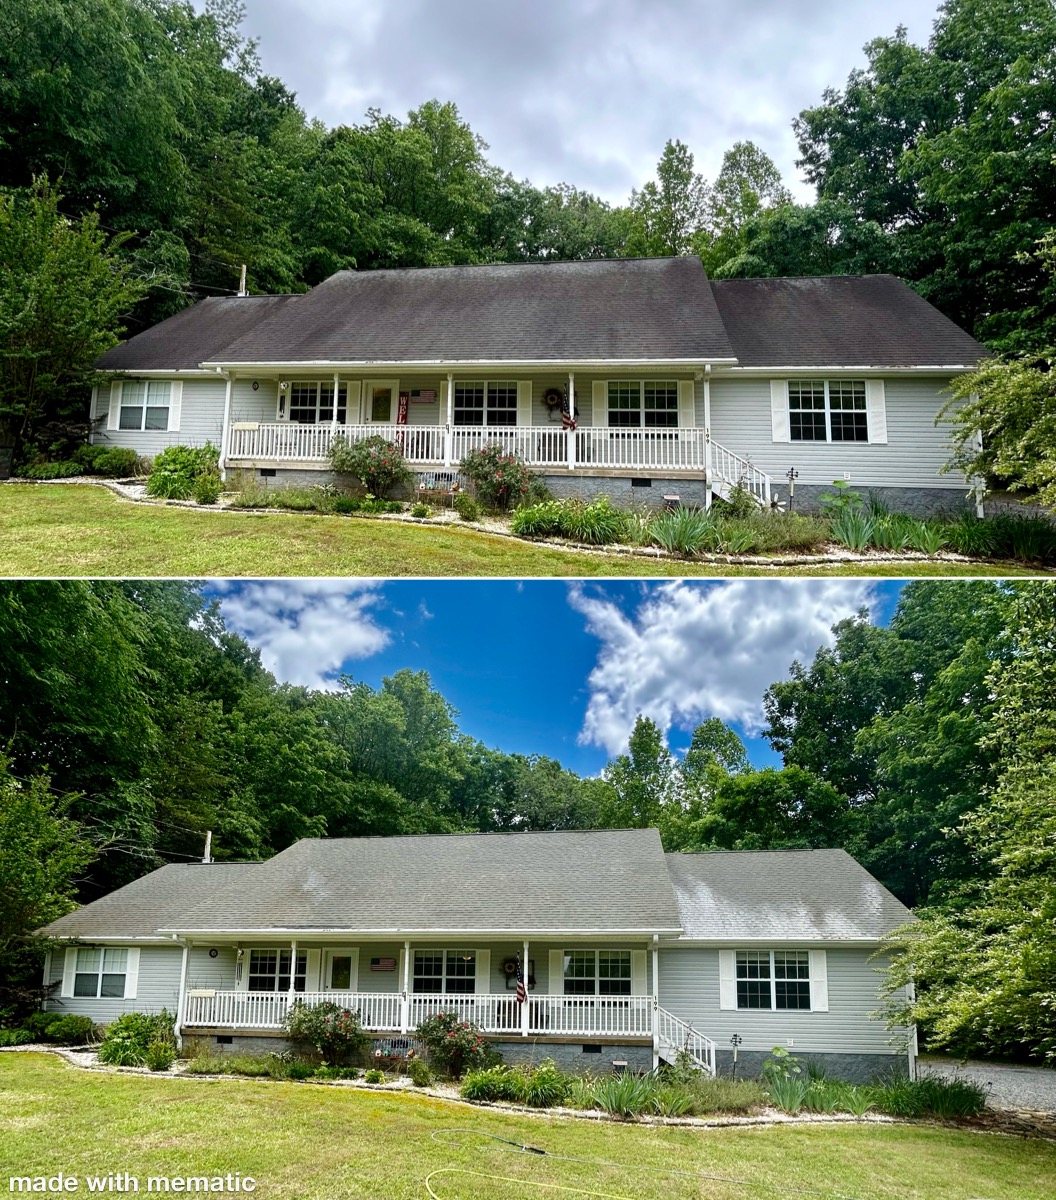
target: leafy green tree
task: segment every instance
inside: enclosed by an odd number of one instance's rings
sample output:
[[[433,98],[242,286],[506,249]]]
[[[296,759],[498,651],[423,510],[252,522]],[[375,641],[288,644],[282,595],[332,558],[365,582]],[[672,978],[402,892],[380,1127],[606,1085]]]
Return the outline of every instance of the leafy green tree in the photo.
[[[633,828],[656,827],[667,845],[671,825],[683,816],[677,761],[666,745],[660,727],[651,719],[639,714],[628,741],[628,752],[608,762],[602,776],[612,789],[611,807],[604,815],[606,828]]]
[[[705,207],[705,227],[695,240],[695,247],[709,272],[737,256],[743,249],[742,234],[749,222],[766,210],[791,203],[792,197],[783,184],[780,173],[771,158],[752,142],[738,142],[725,153],[719,174],[708,192]]]
[[[5,264],[4,285],[0,293],[0,457],[6,453],[8,471],[13,458],[29,453],[34,444],[83,438],[88,428],[88,404],[95,359],[117,341],[122,317],[142,291],[114,255],[116,244],[103,233],[94,214],[74,223],[59,213],[60,194],[43,179],[38,179],[30,193],[0,194],[0,260]]]
[[[657,168],[657,180],[646,183],[640,191],[632,192],[630,203],[632,222],[626,249],[626,254],[645,256],[675,256],[690,253],[693,247],[693,238],[704,222],[707,190],[704,180],[694,169],[694,157],[685,144],[676,140],[667,142]]]

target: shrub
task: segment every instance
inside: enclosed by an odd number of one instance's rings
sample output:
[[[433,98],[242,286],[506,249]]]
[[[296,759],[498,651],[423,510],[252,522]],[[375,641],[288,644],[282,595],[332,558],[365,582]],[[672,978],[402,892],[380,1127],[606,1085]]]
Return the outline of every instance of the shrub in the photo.
[[[990,522],[994,531],[997,553],[1003,556],[1031,562],[1035,561],[1048,562],[1056,561],[1056,528],[1044,518],[1000,514]]]
[[[501,1065],[471,1071],[466,1074],[461,1084],[460,1095],[465,1099],[478,1102],[515,1101],[518,1097],[518,1086],[513,1074],[509,1069]]]
[[[43,1040],[47,1039],[49,1028],[64,1018],[60,1012],[42,1011],[36,1011],[20,1019],[20,1027],[38,1036]]]
[[[684,557],[689,557],[703,550],[717,548],[719,540],[714,518],[704,510],[695,510],[681,507],[673,510],[666,510],[656,515],[651,523],[649,532],[651,541],[671,553],[676,553]]]
[[[946,527],[946,534],[951,548],[957,553],[971,557],[990,557],[996,554],[1001,542],[998,529],[995,522],[979,518],[972,513],[965,512]]]
[[[297,1059],[285,1064],[285,1074],[286,1078],[297,1080],[304,1080],[315,1076],[317,1071],[317,1064],[301,1059]]]
[[[464,1070],[486,1066],[493,1053],[483,1037],[480,1029],[471,1023],[462,1020],[454,1013],[438,1013],[421,1022],[416,1029],[416,1036],[427,1048],[431,1064],[436,1068],[447,1071],[454,1079],[459,1079]]]
[[[107,1026],[99,1052],[99,1061],[113,1065],[124,1066],[140,1066],[146,1064],[149,1047],[156,1042],[167,1042],[174,1045],[173,1017],[164,1009],[157,1015],[134,1012],[124,1014]]]
[[[480,507],[476,500],[467,493],[460,493],[455,497],[454,504],[455,511],[461,520],[468,522],[474,522],[480,519]]]
[[[219,457],[218,449],[210,443],[202,447],[194,447],[183,445],[168,447],[154,458],[147,484],[148,495],[169,499],[187,499],[191,497],[195,481],[200,474],[217,472]]]
[[[364,1076],[365,1082],[373,1084],[385,1083],[385,1076],[383,1070],[371,1068],[367,1070]]]
[[[72,460],[82,467],[87,473],[95,473],[97,469],[97,464],[100,458],[109,453],[109,449],[106,445],[84,443],[76,448],[71,456]],[[127,451],[133,455],[133,460],[137,462],[138,458],[134,451]]]
[[[432,1073],[428,1065],[424,1060],[412,1059],[407,1063],[407,1073],[413,1085],[417,1087],[428,1087],[432,1082]]]
[[[139,457],[135,450],[119,447],[93,447],[84,447],[93,450],[102,450],[101,454],[96,455],[89,468],[93,473],[112,478],[120,478],[135,475],[139,469]]]
[[[0,1046],[13,1046],[31,1043],[36,1040],[33,1033],[27,1029],[23,1028],[6,1028],[0,1030]]]
[[[306,1042],[318,1051],[326,1065],[343,1065],[349,1057],[362,1051],[369,1039],[363,1031],[357,1014],[329,1000],[312,1006],[296,1000],[288,1010],[284,1020],[284,1028],[294,1040]]]
[[[521,506],[515,511],[511,520],[511,532],[518,536],[527,537],[546,537],[560,534],[561,528],[563,506],[560,501],[550,500]]]
[[[963,1078],[948,1079],[940,1076],[925,1076],[914,1081],[904,1078],[892,1079],[871,1089],[872,1104],[880,1111],[892,1116],[907,1117],[933,1116],[945,1119],[978,1115],[986,1106],[987,1091],[984,1087]]]
[[[552,1059],[545,1059],[537,1067],[523,1067],[512,1072],[515,1082],[516,1098],[526,1105],[534,1107],[550,1107],[563,1103],[570,1090],[570,1078],[560,1071]]]
[[[462,459],[458,469],[473,485],[477,496],[485,505],[505,510],[520,502],[527,496],[531,475],[523,461],[515,455],[506,453],[500,444],[494,443],[481,449],[473,450]]]
[[[380,435],[374,435],[351,443],[341,434],[333,439],[330,454],[330,461],[335,472],[356,478],[374,495],[383,497],[396,487],[409,481],[412,474],[400,448]]]
[[[739,482],[733,487],[725,498],[719,498],[723,515],[727,515],[731,517],[746,517],[759,511],[759,504],[754,495]]]
[[[612,1115],[627,1119],[640,1115],[652,1107],[655,1089],[655,1080],[650,1077],[626,1073],[607,1077],[598,1081],[594,1088],[595,1104]]]
[[[804,1065],[802,1060],[788,1051],[785,1047],[775,1046],[761,1067],[761,1075],[768,1082],[778,1079],[800,1078],[804,1071]]]
[[[868,548],[872,540],[874,525],[873,519],[854,508],[845,508],[836,512],[831,522],[831,533],[834,540],[857,552],[862,552]]]
[[[349,1080],[359,1078],[361,1072],[355,1067],[319,1066],[314,1073],[314,1077],[323,1080]]]
[[[38,480],[46,480],[72,477],[84,473],[82,467],[74,460],[53,462],[40,462],[20,467],[16,473],[19,477]]]
[[[213,505],[217,503],[223,490],[223,485],[219,473],[209,471],[197,476],[192,485],[192,497],[198,504],[207,505]]]
[[[844,480],[835,480],[831,486],[836,490],[823,492],[819,495],[819,501],[824,510],[834,515],[844,512],[861,510],[862,500],[860,493],[852,490],[848,481]]]
[[[754,529],[739,522],[731,522],[724,525],[719,532],[719,549],[723,552],[729,554],[745,553],[756,548],[758,539]]]
[[[536,505],[553,499],[552,493],[542,478],[537,475],[531,475],[521,503],[528,505]]]
[[[145,1054],[145,1063],[152,1072],[168,1071],[176,1060],[176,1048],[172,1042],[161,1040],[155,1040],[148,1045]]]
[[[403,507],[401,501],[384,499],[367,494],[360,502],[360,507],[359,511],[365,514],[394,513],[402,511]]]
[[[431,515],[432,511],[429,505],[420,501],[411,506],[410,513],[411,516],[419,519],[428,519]]]
[[[33,1014],[52,1016],[57,1018],[49,1023],[43,1033],[46,1040],[63,1045],[84,1045],[92,1039],[94,1032],[94,1023],[90,1017],[71,1014]]]
[[[601,545],[619,542],[627,535],[627,519],[622,511],[613,507],[608,497],[599,496],[588,503],[573,499],[562,502],[560,525],[560,533],[572,540],[594,545]]]

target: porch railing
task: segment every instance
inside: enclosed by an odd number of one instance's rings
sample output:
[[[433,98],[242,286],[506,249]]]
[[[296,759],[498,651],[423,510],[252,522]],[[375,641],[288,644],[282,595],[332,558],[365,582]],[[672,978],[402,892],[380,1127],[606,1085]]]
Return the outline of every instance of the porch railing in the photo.
[[[400,993],[360,993],[330,991],[295,994],[294,999],[310,1005],[328,1001],[358,1013],[363,1028],[371,1032],[412,1032],[419,1022],[437,1012],[456,1012],[462,1020],[471,1021],[487,1033],[517,1035],[522,1032],[522,1008],[510,993],[457,995],[414,994],[406,998]],[[527,1000],[528,1032],[533,1035],[616,1036],[650,1037],[652,1033],[652,1002],[649,996],[531,996]],[[281,1028],[290,1001],[289,993],[191,990],[185,1000],[184,1028],[209,1027],[248,1030]]]

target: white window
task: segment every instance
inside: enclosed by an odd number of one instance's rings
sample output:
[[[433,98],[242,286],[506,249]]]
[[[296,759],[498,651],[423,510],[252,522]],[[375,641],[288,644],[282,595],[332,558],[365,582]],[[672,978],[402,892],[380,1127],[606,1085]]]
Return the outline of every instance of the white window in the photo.
[[[168,430],[172,385],[166,381],[126,380],[121,387],[119,420],[118,425],[119,430],[140,431]]]
[[[290,975],[291,949],[286,949],[252,949],[249,953],[248,988],[249,992],[288,992],[290,988]],[[300,992],[306,991],[307,957],[306,953],[298,953],[296,963],[294,982],[294,990]]]
[[[518,422],[518,385],[516,381],[484,382],[454,382],[454,425],[492,427],[516,426]]]
[[[121,998],[125,997],[128,962],[128,949],[79,948],[76,952],[76,960],[73,990],[74,997],[107,998]]]
[[[869,421],[865,381],[809,381],[793,380],[788,383],[789,436],[791,441],[854,442],[869,442]]]
[[[330,424],[334,419],[334,381],[297,381],[289,383],[289,418],[292,422],[306,424]],[[346,424],[347,408],[347,384],[339,384],[337,420],[339,424]]]
[[[476,952],[472,950],[430,950],[414,952],[413,990],[417,993],[472,994],[476,989]]]
[[[677,381],[647,381],[609,381],[607,387],[608,409],[608,426],[618,428],[677,428],[679,424],[679,390]]]
[[[626,996],[631,994],[631,952],[627,950],[576,950],[564,951],[564,995]]]
[[[736,953],[736,983],[737,1009],[811,1010],[810,957],[807,950],[749,950]]]

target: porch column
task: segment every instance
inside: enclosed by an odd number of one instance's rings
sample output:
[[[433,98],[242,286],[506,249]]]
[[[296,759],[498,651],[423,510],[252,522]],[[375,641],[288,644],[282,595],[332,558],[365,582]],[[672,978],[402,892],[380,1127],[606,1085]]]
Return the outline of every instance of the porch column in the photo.
[[[651,988],[652,1000],[652,1030],[653,1052],[653,1070],[657,1069],[659,1065],[659,1018],[658,1014],[659,1006],[658,977],[658,940],[655,934],[652,949],[652,984]]]
[[[219,468],[221,479],[226,481],[226,469],[230,446],[230,434],[233,376],[228,372],[226,379],[225,399],[222,424],[221,443],[219,458]]]
[[[984,500],[986,492],[985,479],[977,475],[973,481],[973,489],[975,500],[975,509],[977,519],[981,520],[985,518]],[[981,453],[983,449],[983,440],[981,431],[975,431],[974,440],[976,451]],[[970,395],[970,401],[976,401],[978,397],[976,392]],[[916,1077],[911,1074],[911,1078]]]
[[[289,1012],[295,1000],[295,986],[298,942],[294,938],[291,942],[291,953],[289,987],[287,997],[287,1006],[286,1011]]]
[[[453,373],[449,372],[447,376],[447,397],[444,444],[444,467],[449,469],[452,464],[453,454]]]
[[[711,509],[713,496],[713,477],[712,452],[710,426],[711,417],[710,404],[710,377],[711,369],[710,364],[705,364],[703,385],[704,407],[705,469],[706,482],[705,501],[706,511]]]
[[[569,470],[574,470],[576,465],[575,448],[575,440],[576,434],[575,427],[567,429],[567,448],[568,456],[567,463]],[[575,421],[575,394],[574,373],[569,371],[568,394],[569,414],[574,427]]]
[[[523,945],[522,970],[526,997],[525,1002],[521,1007],[521,1037],[528,1037],[530,1030],[530,1001],[528,997],[529,979],[529,942],[525,938]]]
[[[183,1045],[182,1036],[182,1029],[185,1018],[188,960],[189,962],[189,942],[182,941],[182,957],[177,1007],[174,1030],[177,1047],[181,1050]]]
[[[406,1035],[409,1030],[410,1006],[409,994],[411,943],[407,939],[404,944],[404,963],[401,998],[400,1033]]]
[[[337,434],[338,426],[338,400],[340,373],[335,370],[333,385],[333,404],[331,430],[331,446]]]

